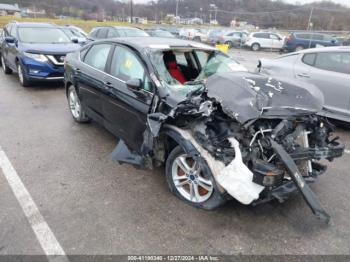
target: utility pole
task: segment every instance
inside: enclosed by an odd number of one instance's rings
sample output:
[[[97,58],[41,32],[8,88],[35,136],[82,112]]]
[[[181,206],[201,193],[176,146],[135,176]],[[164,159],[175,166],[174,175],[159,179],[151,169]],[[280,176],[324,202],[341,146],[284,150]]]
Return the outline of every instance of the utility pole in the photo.
[[[178,16],[178,15],[179,1],[180,0],[177,0],[176,5],[176,20]]]
[[[309,18],[307,27],[307,31],[309,31],[312,19],[313,11],[314,11],[314,7],[311,8],[311,9]]]
[[[132,24],[133,22],[133,0],[130,0],[130,20]]]

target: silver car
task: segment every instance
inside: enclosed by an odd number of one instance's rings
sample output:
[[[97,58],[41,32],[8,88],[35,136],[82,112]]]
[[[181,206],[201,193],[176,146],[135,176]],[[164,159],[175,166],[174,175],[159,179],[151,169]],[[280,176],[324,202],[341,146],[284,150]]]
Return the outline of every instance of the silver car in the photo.
[[[243,31],[226,31],[228,32],[223,32],[223,34],[222,35],[218,37],[218,41],[222,44],[226,44],[229,45],[230,48],[237,47],[242,47],[245,42],[248,36],[248,33]]]
[[[305,82],[310,83],[316,86],[323,92],[325,101],[324,110],[319,114],[332,118],[348,122],[350,122],[350,47],[324,47],[322,48],[310,49],[285,55],[272,59],[262,59],[259,61],[258,70],[263,74],[291,79],[295,82],[299,80]]]

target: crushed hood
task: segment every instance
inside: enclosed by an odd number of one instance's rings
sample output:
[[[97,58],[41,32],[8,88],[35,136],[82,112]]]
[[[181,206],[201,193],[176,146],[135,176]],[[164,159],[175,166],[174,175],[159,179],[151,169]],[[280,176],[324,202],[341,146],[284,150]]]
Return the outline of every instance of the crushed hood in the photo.
[[[211,98],[215,98],[221,105],[224,112],[238,121],[242,123],[260,117],[267,117],[292,116],[304,114],[316,113],[322,109],[324,102],[323,94],[315,86],[298,82],[292,83],[287,80],[282,80],[264,76],[257,74],[245,72],[235,72],[233,73],[226,73],[213,75],[206,81],[207,96]]]

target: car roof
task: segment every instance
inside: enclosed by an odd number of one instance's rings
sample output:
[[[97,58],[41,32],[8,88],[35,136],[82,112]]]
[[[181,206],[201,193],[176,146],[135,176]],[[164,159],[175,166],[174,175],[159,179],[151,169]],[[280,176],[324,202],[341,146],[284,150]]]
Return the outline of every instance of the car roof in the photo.
[[[94,29],[104,28],[108,28],[123,29],[129,29],[142,30],[140,29],[135,27],[121,26],[97,26],[99,27],[95,27]]]
[[[119,43],[123,44],[128,45],[138,50],[142,50],[146,48],[155,49],[169,49],[179,47],[183,47],[203,49],[210,50],[216,50],[211,46],[200,43],[193,41],[185,40],[174,38],[169,41],[169,38],[159,37],[125,37],[123,38],[115,38],[111,39],[99,40],[102,42],[110,42]]]
[[[296,53],[306,54],[307,53],[312,53],[329,52],[350,52],[350,47],[348,46],[334,46],[330,47],[324,47],[314,48],[302,50]]]
[[[19,27],[38,27],[38,28],[42,27],[57,28],[58,26],[54,24],[48,23],[44,23],[28,22],[19,22],[21,23],[16,22],[15,24]]]

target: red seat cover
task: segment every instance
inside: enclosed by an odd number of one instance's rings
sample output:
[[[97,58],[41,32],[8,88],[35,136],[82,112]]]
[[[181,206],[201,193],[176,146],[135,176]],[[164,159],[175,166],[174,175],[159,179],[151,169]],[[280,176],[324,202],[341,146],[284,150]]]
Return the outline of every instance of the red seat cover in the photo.
[[[181,71],[177,68],[177,64],[176,61],[171,61],[167,63],[167,67],[168,71],[172,77],[178,81],[182,84],[184,84],[186,81]]]

